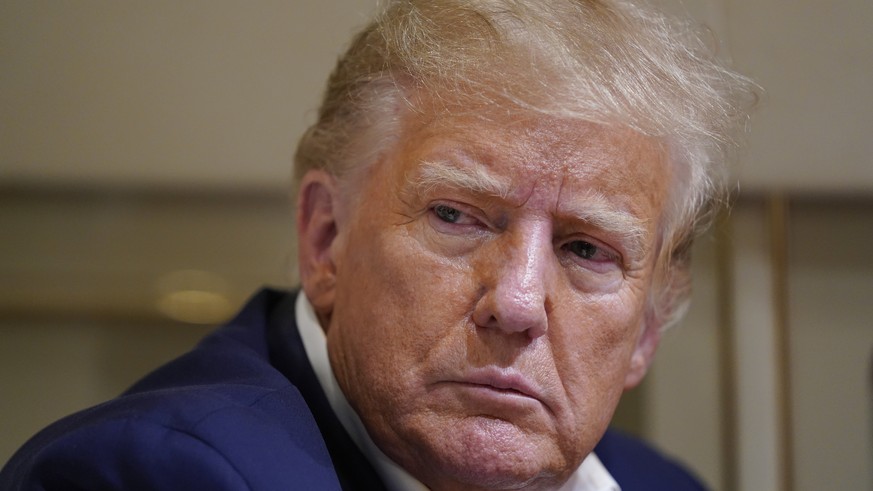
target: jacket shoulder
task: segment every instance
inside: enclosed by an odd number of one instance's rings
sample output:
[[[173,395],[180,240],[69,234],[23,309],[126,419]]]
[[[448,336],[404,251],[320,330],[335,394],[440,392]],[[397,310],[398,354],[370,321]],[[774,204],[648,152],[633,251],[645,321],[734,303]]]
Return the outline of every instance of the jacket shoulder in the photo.
[[[705,491],[705,487],[694,475],[680,464],[668,458],[640,440],[610,428],[595,448],[595,453],[619,485],[623,491]]]
[[[293,386],[277,389],[245,385],[222,384],[149,391],[127,395],[63,419],[39,433],[14,456],[0,475],[0,489],[281,489],[304,483],[308,489],[339,489],[330,458],[315,422],[300,394]]]
[[[120,397],[62,419],[36,435],[17,452],[0,473],[0,490],[34,489],[293,489],[300,484],[309,489],[339,489],[335,472],[320,431],[300,391],[269,363],[265,337],[266,319],[272,304],[281,299],[263,291],[228,325],[213,333],[192,351],[153,372]]]

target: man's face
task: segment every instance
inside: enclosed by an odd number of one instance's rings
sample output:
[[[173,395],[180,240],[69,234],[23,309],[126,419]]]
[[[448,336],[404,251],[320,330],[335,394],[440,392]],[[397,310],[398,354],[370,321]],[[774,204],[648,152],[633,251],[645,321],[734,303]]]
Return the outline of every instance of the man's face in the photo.
[[[334,208],[336,234],[326,251],[335,275],[329,302],[314,303],[326,325],[331,363],[341,387],[375,441],[385,453],[432,488],[461,488],[553,485],[566,479],[602,436],[623,390],[640,382],[657,341],[657,326],[646,326],[646,300],[650,290],[659,227],[670,175],[662,149],[653,141],[630,131],[541,117],[522,120],[421,116],[406,121],[399,145],[375,165],[359,187],[356,198]]]

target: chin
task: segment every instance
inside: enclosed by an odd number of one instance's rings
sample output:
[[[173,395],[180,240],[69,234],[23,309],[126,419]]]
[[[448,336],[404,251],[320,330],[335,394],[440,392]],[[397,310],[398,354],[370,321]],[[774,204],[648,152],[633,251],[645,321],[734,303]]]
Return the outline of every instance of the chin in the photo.
[[[578,464],[571,464],[558,449],[554,439],[544,435],[529,434],[509,421],[487,417],[471,417],[447,427],[452,429],[430,442],[431,458],[424,462],[424,475],[433,479],[422,479],[433,490],[452,489],[544,489],[556,487],[568,478],[570,473]]]

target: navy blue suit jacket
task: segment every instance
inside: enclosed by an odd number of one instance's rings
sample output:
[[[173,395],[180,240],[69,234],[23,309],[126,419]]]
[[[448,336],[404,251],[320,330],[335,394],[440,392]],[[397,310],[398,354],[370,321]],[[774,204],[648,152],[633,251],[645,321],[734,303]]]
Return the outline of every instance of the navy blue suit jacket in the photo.
[[[254,297],[232,322],[205,338],[195,349],[153,372],[116,399],[67,417],[43,430],[18,451],[0,473],[0,490],[195,490],[292,490],[376,490],[385,489],[373,468],[355,446],[331,410],[306,357],[295,325],[293,293],[264,290]],[[634,439],[608,430],[595,452],[625,491],[646,490],[697,490],[703,488],[686,472]]]

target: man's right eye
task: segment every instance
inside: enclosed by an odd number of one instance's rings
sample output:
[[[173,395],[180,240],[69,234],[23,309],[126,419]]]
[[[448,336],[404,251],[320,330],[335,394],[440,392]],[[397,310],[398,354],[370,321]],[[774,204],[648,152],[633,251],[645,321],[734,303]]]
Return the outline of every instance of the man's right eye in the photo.
[[[440,219],[448,223],[457,223],[461,218],[463,214],[461,211],[446,205],[436,205],[433,209],[435,215]]]

